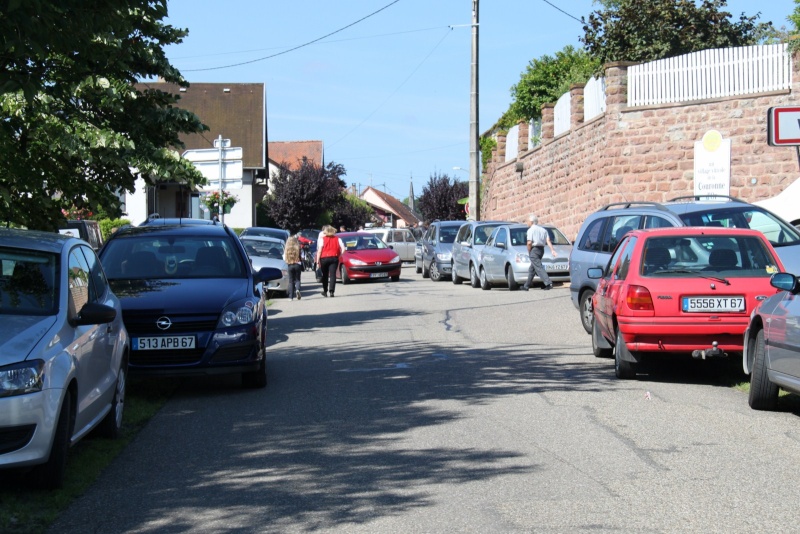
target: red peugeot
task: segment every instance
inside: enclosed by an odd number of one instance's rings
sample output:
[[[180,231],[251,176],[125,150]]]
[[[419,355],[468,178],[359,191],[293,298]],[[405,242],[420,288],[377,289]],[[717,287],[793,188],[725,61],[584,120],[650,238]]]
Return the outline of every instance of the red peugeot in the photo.
[[[605,269],[593,268],[588,270],[589,277],[599,279],[598,288],[593,297],[594,322],[592,336],[593,353],[599,357],[615,356],[615,370],[617,378],[634,378],[637,365],[647,353],[689,354],[700,359],[742,354],[743,336],[751,312],[759,303],[778,291],[770,285],[770,275],[784,270],[783,266],[766,237],[757,230],[715,227],[680,227],[631,231],[620,241]]]
[[[335,235],[344,243],[346,250],[340,257],[339,275],[343,284],[348,284],[351,280],[364,279],[389,279],[397,282],[400,278],[402,263],[399,255],[382,241],[377,235],[365,232],[343,232]]]

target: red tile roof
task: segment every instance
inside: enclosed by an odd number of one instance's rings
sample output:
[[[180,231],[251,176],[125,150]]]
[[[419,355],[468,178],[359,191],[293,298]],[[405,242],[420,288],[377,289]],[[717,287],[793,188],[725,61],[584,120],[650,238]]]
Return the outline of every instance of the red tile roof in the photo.
[[[291,169],[296,169],[298,164],[304,157],[319,166],[324,166],[323,141],[308,140],[310,141],[292,141],[268,142],[268,159],[278,165],[285,164]]]
[[[421,221],[406,205],[396,198],[369,186],[362,191],[361,198],[369,203],[369,200],[364,197],[369,191],[380,198],[394,215],[404,220],[407,226],[412,226],[416,223]],[[381,209],[385,209],[384,206],[375,206]]]

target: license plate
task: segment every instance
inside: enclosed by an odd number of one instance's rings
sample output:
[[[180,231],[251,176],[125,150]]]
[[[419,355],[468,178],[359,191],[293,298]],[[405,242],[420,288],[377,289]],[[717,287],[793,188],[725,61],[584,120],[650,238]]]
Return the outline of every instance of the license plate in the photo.
[[[569,267],[568,263],[545,263],[544,266],[546,271],[567,271]]]
[[[143,337],[133,338],[133,350],[170,350],[195,349],[195,336],[154,336],[152,337]]]
[[[715,297],[707,296],[696,296],[692,297],[682,297],[682,310],[685,312],[743,312],[745,309],[745,298],[741,296]]]
[[[384,272],[380,272],[376,273],[370,273],[370,277],[373,278],[379,278],[388,277],[388,273]]]

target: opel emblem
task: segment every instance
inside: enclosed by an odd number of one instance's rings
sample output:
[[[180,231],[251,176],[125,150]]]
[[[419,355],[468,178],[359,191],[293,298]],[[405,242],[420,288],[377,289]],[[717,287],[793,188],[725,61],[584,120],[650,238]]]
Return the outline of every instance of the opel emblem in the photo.
[[[156,322],[156,326],[161,330],[165,330],[169,329],[172,325],[172,324],[171,320],[167,317],[165,316],[161,316]]]

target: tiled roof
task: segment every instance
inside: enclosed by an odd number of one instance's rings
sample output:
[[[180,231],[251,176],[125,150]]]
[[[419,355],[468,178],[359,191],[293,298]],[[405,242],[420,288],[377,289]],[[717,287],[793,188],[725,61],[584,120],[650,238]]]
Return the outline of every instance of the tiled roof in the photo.
[[[297,165],[304,157],[319,166],[324,166],[323,141],[317,141],[311,140],[307,141],[292,141],[268,142],[268,159],[278,165],[285,164],[291,169],[296,169]]]
[[[392,196],[368,186],[362,193],[360,198],[373,205],[369,200],[369,193],[377,196],[386,206],[375,206],[383,209],[388,208],[394,215],[406,221],[407,225],[411,226],[421,221],[406,205],[396,198]]]
[[[265,87],[263,83],[193,83],[184,91],[176,85],[164,82],[149,82],[134,84],[139,91],[148,88],[158,89],[169,93],[181,95],[178,106],[194,113],[211,129],[200,134],[180,135],[187,149],[202,149],[213,148],[213,141],[221,135],[225,139],[231,139],[231,147],[243,147],[243,168],[266,168],[266,148]]]

